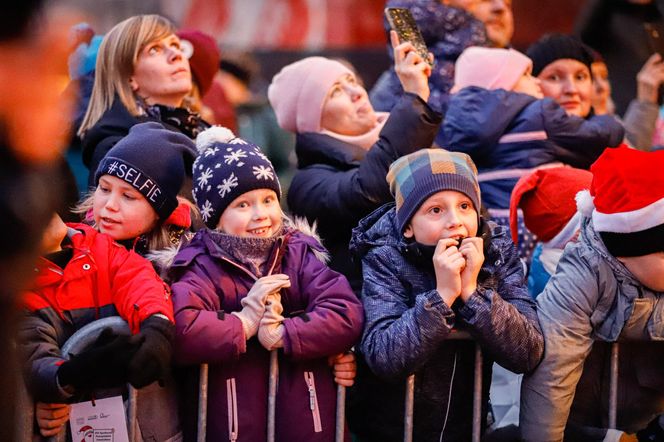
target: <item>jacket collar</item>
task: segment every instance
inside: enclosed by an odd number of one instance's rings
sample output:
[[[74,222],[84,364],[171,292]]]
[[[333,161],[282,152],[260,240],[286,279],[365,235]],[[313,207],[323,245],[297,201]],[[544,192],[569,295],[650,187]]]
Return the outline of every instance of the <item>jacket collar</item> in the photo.
[[[298,168],[302,169],[308,166],[316,164],[325,164],[337,168],[345,170],[357,167],[366,155],[367,151],[356,145],[350,144],[325,134],[309,132],[297,134],[295,148],[298,160]]]

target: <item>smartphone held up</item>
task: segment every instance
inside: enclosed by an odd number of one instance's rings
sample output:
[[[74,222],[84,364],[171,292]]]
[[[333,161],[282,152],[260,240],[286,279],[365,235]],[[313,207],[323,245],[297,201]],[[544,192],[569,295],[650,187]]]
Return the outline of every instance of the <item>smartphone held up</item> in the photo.
[[[385,8],[384,13],[392,30],[396,32],[400,42],[410,42],[415,48],[420,57],[424,60],[433,68],[433,61],[429,56],[429,52],[419,29],[409,9],[405,8]]]

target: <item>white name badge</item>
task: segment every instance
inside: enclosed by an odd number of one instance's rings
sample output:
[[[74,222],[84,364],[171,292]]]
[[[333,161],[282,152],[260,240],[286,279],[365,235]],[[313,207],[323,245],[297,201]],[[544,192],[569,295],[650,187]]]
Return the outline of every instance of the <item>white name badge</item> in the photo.
[[[98,399],[94,401],[94,406],[91,401],[72,404],[70,414],[70,428],[73,441],[79,442],[128,442],[128,436],[124,404],[121,396],[109,397],[111,398]]]

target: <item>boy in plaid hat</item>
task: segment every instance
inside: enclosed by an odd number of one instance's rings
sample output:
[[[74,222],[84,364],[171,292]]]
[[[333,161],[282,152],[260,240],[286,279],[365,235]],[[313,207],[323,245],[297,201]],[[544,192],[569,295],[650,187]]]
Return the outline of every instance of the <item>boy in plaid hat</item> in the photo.
[[[595,366],[590,350],[600,348],[595,342],[614,342],[618,340],[635,340],[628,345],[621,345],[620,390],[629,393],[619,396],[618,428],[632,433],[651,422],[648,429],[638,434],[640,440],[664,440],[664,429],[653,417],[664,411],[664,378],[661,373],[664,362],[664,346],[660,343],[638,341],[664,341],[664,300],[664,183],[661,171],[664,166],[664,152],[643,152],[627,148],[607,149],[591,167],[592,181],[589,191],[582,191],[577,196],[577,204],[582,217],[579,241],[567,245],[554,274],[537,301],[539,319],[545,339],[545,356],[537,369],[523,380],[520,423],[524,440],[541,441],[561,440],[573,424],[601,426],[606,417],[606,391],[601,386],[594,388],[597,398],[581,395],[585,382],[600,383],[605,365]],[[574,420],[568,417],[574,399]],[[593,376],[586,375],[595,368]]]
[[[471,439],[472,405],[474,342],[449,339],[453,328],[466,328],[484,350],[484,376],[489,380],[494,360],[513,372],[522,373],[535,368],[543,352],[543,340],[537,321],[535,306],[525,288],[522,267],[513,244],[505,229],[483,221],[479,211],[481,202],[476,168],[468,155],[439,149],[424,149],[401,158],[391,165],[387,178],[396,203],[384,206],[365,218],[353,232],[351,251],[362,260],[364,283],[362,294],[366,324],[360,346],[363,361],[358,368],[358,378],[351,409],[351,428],[362,440],[401,441],[405,379],[415,373],[414,440],[464,441]],[[483,394],[483,412],[487,410],[489,382],[485,382]]]
[[[207,425],[209,440],[264,440],[267,430],[267,405],[270,352],[279,349],[279,387],[277,395],[276,430],[278,440],[327,441],[334,439],[335,406],[336,398],[333,369],[328,365],[328,357],[338,361],[360,336],[363,320],[361,305],[344,276],[326,266],[326,252],[308,225],[291,222],[283,215],[279,202],[281,189],[273,166],[257,146],[234,136],[227,128],[214,127],[203,132],[197,137],[198,157],[193,166],[194,197],[207,227],[197,232],[190,244],[179,252],[172,266],[176,281],[172,286],[176,321],[175,360],[187,364],[210,363],[209,418]]]

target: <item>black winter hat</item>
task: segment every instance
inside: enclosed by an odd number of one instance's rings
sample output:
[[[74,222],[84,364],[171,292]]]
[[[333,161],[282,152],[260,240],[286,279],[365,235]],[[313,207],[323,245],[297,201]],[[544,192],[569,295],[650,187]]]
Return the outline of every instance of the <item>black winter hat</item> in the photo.
[[[547,34],[531,45],[527,50],[526,55],[533,60],[533,69],[532,74],[537,77],[545,67],[556,60],[563,59],[571,59],[576,60],[587,66],[590,72],[593,59],[591,49],[579,40],[571,36],[560,34]]]
[[[100,163],[95,175],[95,186],[102,175],[110,175],[121,179],[130,184],[142,194],[156,211],[160,219],[164,220],[168,218],[178,205],[177,196],[184,182],[187,164],[191,164],[196,155],[196,149],[193,141],[181,133],[167,129],[157,122],[148,122],[134,125],[125,137],[120,140],[106,155]]]
[[[200,133],[196,140],[196,145],[199,151],[199,155],[193,165],[193,176],[194,182],[193,195],[207,228],[215,229],[222,214],[228,205],[237,197],[247,192],[258,189],[272,189],[280,200],[281,190],[277,175],[270,161],[263,153],[259,147],[234,135],[229,129],[219,126],[214,126]]]

